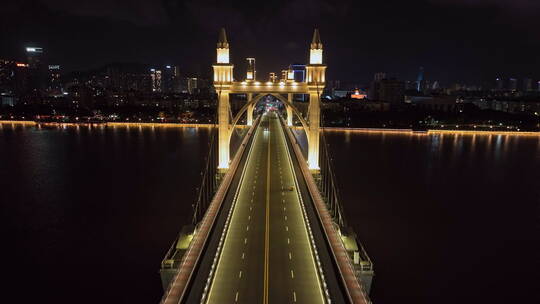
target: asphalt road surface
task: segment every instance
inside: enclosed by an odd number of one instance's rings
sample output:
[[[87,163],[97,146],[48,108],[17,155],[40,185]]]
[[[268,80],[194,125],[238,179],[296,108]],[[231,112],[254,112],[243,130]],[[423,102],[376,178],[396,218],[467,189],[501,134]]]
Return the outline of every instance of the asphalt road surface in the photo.
[[[264,116],[255,134],[252,148],[248,156],[246,167],[242,176],[230,222],[207,299],[207,303],[325,303],[324,298],[307,230],[297,189],[294,180],[293,169],[289,159],[285,138],[276,114],[271,112]]]

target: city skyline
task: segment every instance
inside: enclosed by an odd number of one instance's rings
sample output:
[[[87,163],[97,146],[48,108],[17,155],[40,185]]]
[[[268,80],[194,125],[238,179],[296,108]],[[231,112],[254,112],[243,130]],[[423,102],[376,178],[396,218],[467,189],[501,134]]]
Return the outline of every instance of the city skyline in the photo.
[[[404,3],[386,2],[390,9],[381,4],[366,2],[357,3],[342,1],[330,4],[323,1],[305,2],[277,3],[262,11],[255,5],[222,7],[204,2],[192,3],[146,1],[144,6],[121,1],[110,4],[100,1],[76,5],[61,1],[36,1],[8,2],[1,21],[10,29],[3,35],[0,53],[4,59],[19,59],[25,47],[34,46],[42,47],[49,62],[62,65],[64,71],[85,70],[97,68],[111,62],[137,62],[153,64],[174,64],[191,74],[210,75],[206,62],[211,62],[211,53],[207,51],[215,39],[217,29],[223,26],[232,32],[229,39],[243,46],[231,49],[231,56],[237,63],[247,57],[257,57],[259,75],[280,71],[282,62],[305,63],[308,55],[304,50],[309,42],[305,39],[314,26],[318,26],[324,36],[332,37],[325,60],[335,68],[328,70],[328,78],[369,83],[374,73],[384,71],[403,80],[415,80],[420,65],[426,69],[426,79],[437,80],[443,83],[461,82],[479,84],[487,81],[494,82],[496,78],[539,79],[540,75],[534,74],[540,65],[536,55],[540,49],[540,43],[531,38],[537,25],[534,16],[538,5],[530,1],[513,2],[507,1],[461,1],[455,2],[430,0]],[[285,52],[286,56],[274,56]]]

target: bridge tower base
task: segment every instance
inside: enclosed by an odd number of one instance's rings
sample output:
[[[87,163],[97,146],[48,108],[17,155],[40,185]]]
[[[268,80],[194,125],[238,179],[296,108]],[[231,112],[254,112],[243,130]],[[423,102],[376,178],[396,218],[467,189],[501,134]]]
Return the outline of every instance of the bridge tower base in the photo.
[[[288,126],[292,126],[293,124],[293,111],[291,106],[287,105],[286,105],[287,123]],[[288,96],[288,100],[292,105],[293,98],[293,94],[289,93]]]
[[[250,104],[247,109],[247,118],[246,122],[248,126],[252,126],[253,124],[253,118],[254,104]],[[253,94],[252,93],[248,93],[247,96],[247,103],[249,104],[251,100],[252,102],[253,96]]]

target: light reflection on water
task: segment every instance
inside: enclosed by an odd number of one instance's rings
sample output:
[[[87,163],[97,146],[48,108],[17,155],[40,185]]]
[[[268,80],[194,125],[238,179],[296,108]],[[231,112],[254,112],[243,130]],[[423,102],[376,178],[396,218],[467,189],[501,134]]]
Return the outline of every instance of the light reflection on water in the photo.
[[[336,174],[349,222],[361,238],[374,261],[376,274],[373,293],[373,302],[394,303],[406,298],[408,303],[454,303],[460,300],[447,292],[455,289],[471,298],[482,298],[482,302],[499,303],[519,299],[532,303],[538,296],[534,282],[536,277],[533,265],[538,265],[537,251],[530,245],[538,243],[540,220],[540,137],[529,136],[437,133],[428,135],[381,133],[354,133],[326,132],[336,167]],[[497,267],[504,259],[513,261],[512,267]],[[407,280],[399,280],[397,273],[407,273]],[[502,277],[512,278],[511,282],[498,280]],[[492,290],[498,291],[494,296]]]
[[[3,241],[10,244],[10,249],[2,251],[2,259],[13,261],[24,261],[24,263],[10,263],[3,268],[4,274],[10,278],[3,295],[4,301],[19,298],[26,290],[28,275],[41,282],[25,300],[53,303],[71,303],[88,289],[84,287],[99,281],[99,287],[79,303],[114,302],[157,303],[162,293],[157,272],[159,262],[184,223],[189,223],[191,210],[200,181],[200,173],[208,145],[209,128],[189,129],[151,127],[59,126],[0,125],[0,200],[3,211],[0,216],[6,236]],[[73,281],[73,269],[85,269],[85,276]]]

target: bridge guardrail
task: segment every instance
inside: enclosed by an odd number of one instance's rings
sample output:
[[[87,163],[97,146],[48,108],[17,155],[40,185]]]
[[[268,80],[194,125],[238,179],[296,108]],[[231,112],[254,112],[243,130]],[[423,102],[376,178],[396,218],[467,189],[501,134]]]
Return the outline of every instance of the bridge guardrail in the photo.
[[[314,202],[315,208],[333,256],[336,262],[341,279],[345,287],[349,301],[355,304],[367,304],[371,303],[363,286],[356,276],[354,269],[347,252],[337,231],[336,231],[333,219],[328,210],[325,202],[320,193],[316,183],[305,161],[300,161],[300,167],[311,196]],[[285,127],[282,119],[282,125],[285,129],[289,137],[296,155],[299,160],[304,159],[303,155],[298,144],[289,128]]]

